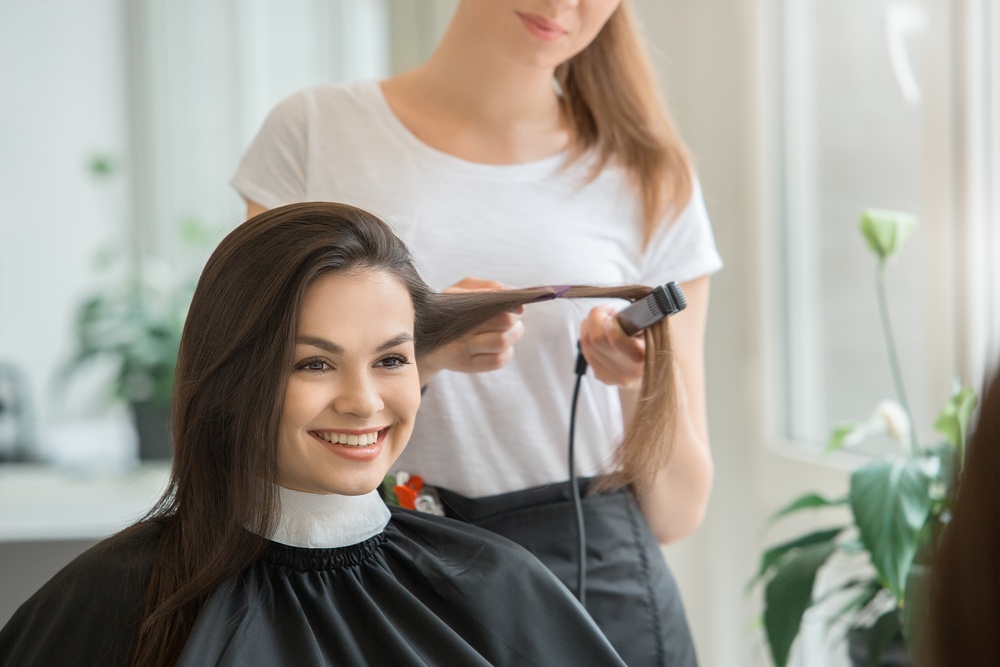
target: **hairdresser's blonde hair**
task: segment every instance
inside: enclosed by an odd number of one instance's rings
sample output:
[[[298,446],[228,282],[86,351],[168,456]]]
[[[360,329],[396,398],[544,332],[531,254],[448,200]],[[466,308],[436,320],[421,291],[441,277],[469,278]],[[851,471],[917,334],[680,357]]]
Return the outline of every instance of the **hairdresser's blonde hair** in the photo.
[[[629,1],[623,0],[591,44],[577,55],[556,69],[556,78],[562,90],[561,103],[575,135],[574,158],[593,148],[598,158],[591,176],[596,176],[610,161],[615,160],[626,170],[638,192],[642,203],[644,243],[648,243],[662,220],[675,218],[686,205],[693,191],[692,163],[687,149],[680,138],[660,96],[650,60],[642,43]]]

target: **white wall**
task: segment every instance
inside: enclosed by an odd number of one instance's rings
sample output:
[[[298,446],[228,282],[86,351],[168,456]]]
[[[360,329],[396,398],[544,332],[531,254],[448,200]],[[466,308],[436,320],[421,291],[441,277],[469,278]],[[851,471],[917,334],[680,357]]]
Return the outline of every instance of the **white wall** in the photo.
[[[42,438],[47,426],[64,417],[68,409],[56,400],[56,389],[65,377],[57,371],[70,351],[71,315],[86,290],[96,249],[114,241],[127,240],[124,179],[98,183],[86,169],[95,154],[109,154],[121,159],[127,154],[127,130],[124,59],[120,3],[116,0],[94,0],[84,3],[67,0],[10,0],[0,5],[0,80],[4,89],[0,112],[0,360],[16,363],[27,373]]]

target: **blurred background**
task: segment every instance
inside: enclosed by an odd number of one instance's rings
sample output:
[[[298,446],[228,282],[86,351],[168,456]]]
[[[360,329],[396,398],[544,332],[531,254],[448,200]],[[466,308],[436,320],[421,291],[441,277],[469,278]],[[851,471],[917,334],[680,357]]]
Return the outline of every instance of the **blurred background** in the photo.
[[[877,439],[847,453],[822,456],[828,431],[839,420],[865,418],[879,400],[893,393],[873,288],[875,265],[857,231],[858,215],[869,206],[908,211],[921,221],[887,278],[903,368],[918,433],[926,434],[956,379],[979,389],[985,370],[996,366],[1000,333],[1000,35],[1000,8],[986,0],[634,0],[672,113],[694,154],[725,267],[714,280],[707,349],[710,426],[718,473],[709,516],[699,534],[665,550],[681,586],[703,665],[769,665],[759,627],[760,596],[743,593],[764,548],[783,534],[764,530],[766,516],[804,490],[841,495],[849,469],[892,444]],[[240,156],[272,105],[298,88],[323,82],[385,77],[418,64],[434,48],[455,3],[450,0],[4,0],[0,2],[0,454],[0,626],[41,583],[81,550],[143,514],[164,486],[169,464],[155,432],[163,423],[177,336],[193,281],[215,243],[244,217],[243,203],[228,184]],[[820,621],[807,623],[792,662],[813,667],[845,665],[843,646],[824,638]]]

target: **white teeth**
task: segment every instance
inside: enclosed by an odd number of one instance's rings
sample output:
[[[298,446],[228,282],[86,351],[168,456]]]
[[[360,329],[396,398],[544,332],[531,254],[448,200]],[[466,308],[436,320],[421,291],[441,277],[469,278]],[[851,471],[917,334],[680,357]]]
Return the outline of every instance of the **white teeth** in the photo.
[[[321,432],[317,434],[324,440],[331,443],[344,444],[350,446],[366,446],[375,444],[378,438],[378,432],[373,432],[357,435],[351,434]]]

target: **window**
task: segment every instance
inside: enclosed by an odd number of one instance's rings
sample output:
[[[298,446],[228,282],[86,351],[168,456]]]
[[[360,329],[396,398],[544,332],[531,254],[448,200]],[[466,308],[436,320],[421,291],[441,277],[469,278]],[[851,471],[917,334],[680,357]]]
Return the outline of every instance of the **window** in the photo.
[[[921,223],[886,274],[888,299],[908,397],[920,440],[932,439],[932,423],[957,378],[979,389],[983,371],[997,362],[999,283],[997,266],[1000,175],[998,76],[999,8],[990,0],[943,1],[917,0],[776,0],[778,31],[774,72],[776,94],[780,215],[773,241],[777,244],[774,282],[781,324],[774,351],[779,369],[776,427],[791,442],[822,445],[836,422],[866,418],[881,399],[895,397],[874,287],[876,263],[856,228],[861,210],[874,207],[915,213]]]

